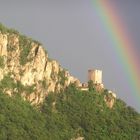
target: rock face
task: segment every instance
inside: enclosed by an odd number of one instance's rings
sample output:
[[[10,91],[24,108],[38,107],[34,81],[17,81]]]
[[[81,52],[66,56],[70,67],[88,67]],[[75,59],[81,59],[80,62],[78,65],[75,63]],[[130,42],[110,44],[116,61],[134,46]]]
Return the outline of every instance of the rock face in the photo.
[[[116,94],[111,91],[108,91],[108,94],[104,96],[104,100],[106,103],[106,104],[110,109],[114,107],[113,106],[115,102],[116,98]]]
[[[0,55],[3,56],[7,56],[7,46],[6,48],[7,44],[7,35],[3,34],[4,35],[0,34]]]
[[[82,86],[81,85],[80,81],[76,78],[70,75],[70,73],[61,67],[59,63],[55,60],[52,60],[49,58],[47,53],[40,43],[24,36],[19,34],[18,32],[10,29],[5,28],[5,27],[0,24],[0,92],[2,92],[8,94],[9,96],[13,96],[15,94],[19,94],[26,100],[27,100],[33,104],[37,105],[43,102],[44,98],[48,95],[49,92],[58,92],[65,89],[69,84],[74,83],[78,87]],[[104,99],[106,103],[109,108],[112,108],[115,102],[116,96],[117,95],[111,92],[107,92],[109,93],[104,96]],[[103,88],[104,90],[103,84],[98,84],[100,85],[96,85],[96,91],[101,92]]]
[[[5,89],[1,89],[3,93],[4,92],[11,96],[16,93],[20,93],[23,98],[30,101],[33,104],[37,104],[41,103],[46,96],[47,96],[48,92],[60,91],[62,88],[62,90],[66,87],[71,83],[77,82],[77,78],[74,77],[70,75],[68,71],[64,70],[57,61],[53,60],[49,60],[47,52],[44,49],[41,44],[26,37],[15,33],[1,33],[0,31],[0,78],[1,84],[3,84],[5,79],[6,78],[10,80],[11,80],[11,85],[10,85]]]

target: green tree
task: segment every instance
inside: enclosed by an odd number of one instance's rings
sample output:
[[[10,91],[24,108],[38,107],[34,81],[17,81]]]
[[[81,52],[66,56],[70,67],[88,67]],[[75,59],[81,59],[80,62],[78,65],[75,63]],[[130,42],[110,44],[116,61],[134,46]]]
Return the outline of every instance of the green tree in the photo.
[[[95,91],[95,89],[94,84],[92,80],[90,80],[89,82],[88,80],[88,85],[89,91]]]

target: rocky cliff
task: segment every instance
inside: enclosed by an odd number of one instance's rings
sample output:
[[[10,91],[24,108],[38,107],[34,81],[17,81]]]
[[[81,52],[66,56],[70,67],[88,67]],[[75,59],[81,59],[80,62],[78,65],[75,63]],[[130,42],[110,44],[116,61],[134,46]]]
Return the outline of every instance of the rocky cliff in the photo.
[[[18,33],[18,32],[12,29],[9,29],[0,24],[0,92],[6,93],[10,96],[16,95],[18,94],[22,96],[25,100],[27,100],[33,104],[37,105],[43,102],[44,98],[51,92],[58,92],[65,89],[70,83],[75,83],[79,88],[79,85],[81,85],[80,81],[76,78],[70,75],[69,71],[68,71],[61,67],[61,65],[55,60],[50,59],[47,52],[42,46],[42,44],[27,37]],[[112,93],[106,92],[108,94],[104,95],[104,100],[109,108],[112,108],[114,104],[116,99],[116,95],[115,94],[111,92]],[[97,92],[102,90],[97,88]],[[102,89],[104,90],[103,86]]]
[[[17,94],[21,94],[21,95],[24,99],[28,100],[33,104],[37,104],[41,103],[48,93],[51,92],[63,90],[66,87],[71,83],[77,82],[77,78],[74,77],[69,74],[69,72],[62,68],[59,63],[55,60],[51,60],[48,56],[48,54],[46,51],[39,42],[33,40],[24,36],[13,30],[5,28],[4,26],[0,25],[0,88],[1,92],[3,92],[11,96]]]

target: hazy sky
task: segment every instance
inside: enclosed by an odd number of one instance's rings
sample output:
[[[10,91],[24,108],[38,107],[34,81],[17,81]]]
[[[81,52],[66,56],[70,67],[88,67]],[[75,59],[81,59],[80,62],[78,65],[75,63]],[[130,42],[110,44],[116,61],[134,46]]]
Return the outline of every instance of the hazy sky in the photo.
[[[83,82],[87,81],[87,73],[88,69],[99,69],[103,70],[103,79],[105,87],[114,90],[117,94],[118,98],[119,97],[135,108],[140,111],[140,98],[136,99],[131,90],[131,88],[128,84],[127,79],[123,70],[122,69],[120,64],[115,56],[115,51],[114,53],[111,44],[110,46],[110,41],[101,25],[101,21],[97,19],[97,15],[95,14],[95,10],[91,4],[91,0],[0,0],[0,21],[7,26],[14,28],[24,34],[42,42],[44,47],[48,50],[50,57],[55,59],[59,61],[62,66],[70,71],[72,75],[76,76],[78,78]],[[138,54],[140,51],[140,27],[140,0],[107,0],[114,5],[117,10],[118,14],[121,18],[136,45],[134,46]]]

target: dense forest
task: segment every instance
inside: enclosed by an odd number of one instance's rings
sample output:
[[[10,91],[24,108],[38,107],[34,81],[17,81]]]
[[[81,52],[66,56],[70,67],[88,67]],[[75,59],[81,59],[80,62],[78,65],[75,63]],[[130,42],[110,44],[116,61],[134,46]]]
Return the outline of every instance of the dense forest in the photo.
[[[23,100],[18,94],[10,97],[0,92],[0,140],[62,140],[73,140],[79,137],[82,137],[86,140],[92,140],[96,139],[101,140],[140,140],[140,115],[133,108],[127,107],[125,103],[119,99],[116,99],[115,105],[112,109],[108,108],[104,100],[104,92],[101,94],[93,90],[89,91],[82,91],[78,89],[73,85],[71,85],[59,93],[50,93],[42,105],[38,106],[31,106],[28,102]]]

